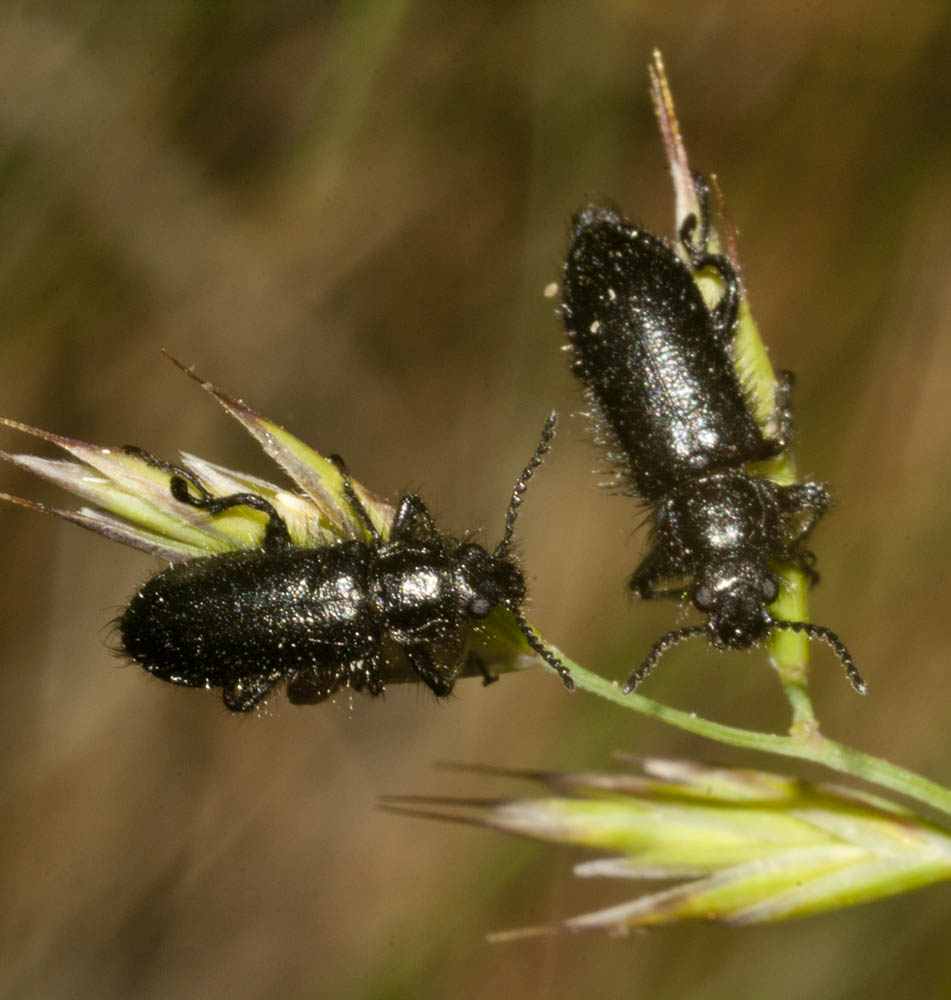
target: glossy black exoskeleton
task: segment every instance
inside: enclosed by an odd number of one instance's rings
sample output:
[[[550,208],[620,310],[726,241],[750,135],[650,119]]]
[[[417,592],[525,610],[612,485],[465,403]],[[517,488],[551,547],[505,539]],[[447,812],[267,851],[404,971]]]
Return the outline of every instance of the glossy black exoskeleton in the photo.
[[[665,649],[689,637],[705,635],[716,647],[748,648],[776,628],[801,632],[832,645],[854,687],[861,692],[865,687],[845,646],[825,627],[773,618],[768,609],[780,591],[774,564],[795,563],[815,582],[814,559],[803,543],[831,502],[826,486],[815,481],[783,486],[747,470],[746,465],[783,453],[789,443],[791,373],[780,372],[776,395],[775,436],[768,436],[758,423],[731,356],[740,298],[739,278],[727,257],[707,252],[706,185],[698,175],[695,179],[702,218],[687,217],[679,233],[690,267],[661,238],[626,221],[611,207],[588,207],[576,217],[563,275],[562,314],[574,357],[573,370],[584,385],[611,458],[630,488],[650,509],[652,547],[629,581],[630,591],[642,598],[670,597],[691,602],[708,617],[706,625],[675,629],[658,640],[624,687],[628,694],[648,675]],[[714,309],[707,308],[694,277],[706,268],[718,273],[725,289]]]
[[[437,697],[448,697],[468,657],[470,629],[501,604],[509,609],[528,645],[558,671],[569,690],[574,686],[568,669],[527,624],[521,609],[525,594],[524,577],[509,549],[519,508],[531,477],[549,448],[556,418],[550,415],[531,460],[518,479],[508,508],[503,538],[492,553],[472,542],[457,542],[439,533],[427,508],[416,494],[402,497],[387,539],[383,540],[360,500],[340,459],[344,495],[369,538],[317,548],[293,546],[287,526],[270,502],[253,492],[214,498],[193,474],[129,448],[169,473],[172,496],[213,516],[242,505],[267,513],[268,523],[262,548],[191,559],[151,577],[133,598],[118,624],[122,652],[160,679],[185,686],[222,689],[225,707],[242,712],[251,710],[283,679],[291,703],[320,703],[344,686],[378,695],[383,692],[389,663],[402,656]]]

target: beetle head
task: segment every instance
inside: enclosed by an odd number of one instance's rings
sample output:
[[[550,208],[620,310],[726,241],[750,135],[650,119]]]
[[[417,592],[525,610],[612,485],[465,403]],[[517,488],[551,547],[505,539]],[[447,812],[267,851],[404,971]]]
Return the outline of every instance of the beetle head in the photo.
[[[733,648],[747,648],[764,638],[774,623],[767,609],[778,595],[778,583],[766,566],[751,560],[731,560],[716,563],[706,567],[693,591],[693,601],[697,609],[708,615],[708,628],[715,645]]]
[[[456,574],[458,590],[461,595],[465,595],[463,612],[468,618],[479,619],[486,618],[497,605],[519,606],[525,595],[525,584],[522,572],[513,561],[489,554],[482,546],[473,543],[461,544],[455,553]]]

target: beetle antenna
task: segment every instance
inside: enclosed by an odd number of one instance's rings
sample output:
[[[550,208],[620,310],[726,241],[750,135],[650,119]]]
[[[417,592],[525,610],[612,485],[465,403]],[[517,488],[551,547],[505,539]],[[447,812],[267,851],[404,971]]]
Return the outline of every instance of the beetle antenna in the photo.
[[[643,662],[630,676],[623,689],[623,695],[631,694],[641,682],[651,673],[662,654],[671,647],[693,637],[706,636],[709,629],[705,626],[691,626],[674,630],[664,635],[654,643]]]
[[[528,623],[520,609],[511,604],[507,605],[528,645],[554,669],[558,672],[567,690],[574,691],[574,684],[570,670],[567,666],[552,650],[547,647],[538,634]]]
[[[832,648],[838,657],[853,688],[860,694],[865,694],[867,690],[867,685],[856,668],[850,652],[835,633],[825,627],[803,622],[793,622],[782,620],[774,620],[772,624],[774,628],[791,630],[797,633],[803,633],[810,637],[824,642]]]
[[[554,435],[554,429],[557,422],[557,413],[552,410],[545,423],[540,440],[530,460],[516,482],[506,516],[503,536],[493,554],[496,558],[503,556],[511,542],[519,508],[523,500],[528,484],[550,447],[550,443]]]

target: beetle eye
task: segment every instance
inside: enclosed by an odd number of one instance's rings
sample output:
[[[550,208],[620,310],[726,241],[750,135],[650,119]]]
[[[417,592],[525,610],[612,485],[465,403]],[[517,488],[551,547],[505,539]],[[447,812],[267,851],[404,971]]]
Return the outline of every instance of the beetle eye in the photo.
[[[468,610],[471,616],[478,619],[485,618],[491,611],[493,606],[490,601],[483,597],[475,597],[469,604]]]
[[[694,596],[694,601],[695,605],[699,610],[706,611],[712,607],[714,599],[713,591],[705,585],[701,585],[696,588]]]
[[[766,603],[769,604],[776,600],[779,590],[776,581],[770,577],[766,577],[761,584],[761,591]]]

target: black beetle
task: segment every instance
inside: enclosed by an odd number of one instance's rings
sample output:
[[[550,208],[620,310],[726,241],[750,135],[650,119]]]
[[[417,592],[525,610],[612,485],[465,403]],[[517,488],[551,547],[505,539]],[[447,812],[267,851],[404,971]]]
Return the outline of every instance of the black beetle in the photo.
[[[562,316],[574,356],[573,371],[584,385],[612,460],[626,480],[628,488],[650,508],[652,548],[629,580],[630,591],[642,598],[670,597],[691,602],[708,617],[706,625],[675,629],[658,640],[624,686],[628,694],[648,675],[665,649],[689,637],[706,635],[716,647],[748,648],[774,629],[789,629],[829,643],[838,655],[853,686],[862,693],[866,688],[845,646],[831,630],[808,623],[775,619],[767,609],[780,593],[775,563],[795,563],[815,582],[814,558],[803,543],[831,502],[826,486],[815,481],[783,486],[746,469],[746,465],[778,455],[787,448],[791,426],[789,400],[792,373],[779,372],[775,404],[776,436],[767,436],[757,421],[731,355],[740,298],[738,274],[725,256],[708,252],[707,188],[701,176],[694,176],[701,217],[687,216],[678,235],[690,264],[689,268],[663,239],[626,221],[611,207],[587,207],[576,216],[562,283]],[[719,274],[725,290],[713,310],[707,308],[694,277],[707,267]]]
[[[194,475],[129,446],[127,450],[170,472],[170,489],[175,498],[214,516],[243,505],[268,514],[263,547],[191,559],[162,571],[143,584],[119,620],[120,651],[162,680],[191,687],[222,688],[225,707],[241,713],[253,709],[281,679],[291,703],[319,703],[344,686],[378,695],[383,693],[388,664],[401,655],[436,696],[447,697],[467,660],[470,629],[502,604],[510,611],[528,645],[558,671],[569,690],[574,687],[568,667],[540,640],[520,610],[525,596],[524,576],[509,551],[518,510],[529,482],[551,443],[556,416],[552,413],[530,461],[517,480],[507,512],[503,538],[492,553],[472,542],[457,542],[439,533],[425,504],[415,495],[402,496],[388,538],[383,540],[357,496],[341,459],[336,459],[342,475],[344,496],[369,537],[314,549],[293,546],[286,524],[269,501],[253,492],[214,497]]]

